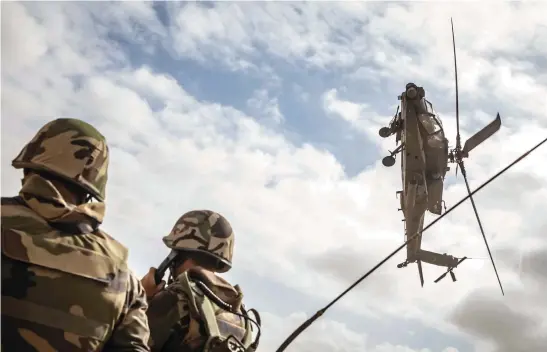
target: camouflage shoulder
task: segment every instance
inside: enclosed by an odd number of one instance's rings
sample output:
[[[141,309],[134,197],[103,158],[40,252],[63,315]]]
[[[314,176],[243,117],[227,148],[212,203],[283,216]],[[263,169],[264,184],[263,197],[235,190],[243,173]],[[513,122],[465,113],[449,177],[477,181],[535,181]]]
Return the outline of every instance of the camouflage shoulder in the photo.
[[[89,250],[103,254],[122,271],[127,271],[128,252],[128,248],[103,230],[99,229],[92,234],[81,236],[63,236],[55,229],[43,218],[30,208],[26,206],[24,202],[17,197],[8,198],[2,197],[1,214],[2,237],[5,231],[14,231],[18,233],[17,237],[27,237],[28,242],[32,237],[32,246],[45,248],[51,246],[57,246],[65,244],[72,248],[76,247],[80,248],[84,251]],[[41,235],[38,237],[33,237],[37,235]]]
[[[134,351],[139,352],[150,351],[148,344],[150,333],[146,312],[148,307],[145,291],[136,275],[131,270],[127,270],[125,277],[125,281],[124,302],[113,331],[105,345],[103,350],[112,351]]]
[[[22,200],[20,196],[17,196],[13,197],[1,197],[1,205],[24,205]]]
[[[130,269],[127,270],[128,278],[127,289],[124,310],[122,316],[125,316],[123,320],[127,321],[135,327],[139,327],[140,332],[148,337],[149,332],[148,328],[148,324],[146,316],[146,311],[148,307],[148,304],[145,290],[136,274]],[[129,314],[131,317],[128,319]]]
[[[110,255],[115,257],[116,261],[124,265],[127,269],[127,266],[129,251],[127,247],[123,244],[107,233],[103,229],[98,229],[94,234],[97,239],[99,240],[109,249]]]
[[[180,328],[177,330],[179,334],[182,333],[183,337],[189,332],[192,319],[189,307],[189,301],[188,297],[183,291],[179,285],[172,283],[165,288],[150,299],[147,314],[150,331],[149,345],[152,351],[170,350],[165,346],[171,335],[172,328],[176,325]]]
[[[151,314],[158,313],[162,315],[172,307],[177,306],[178,313],[181,317],[190,314],[198,314],[193,295],[197,288],[194,283],[188,281],[182,280],[183,275],[181,275],[164,288],[160,293],[156,295],[149,301],[150,309],[149,308]],[[200,291],[195,292],[200,294]]]
[[[137,275],[134,270],[133,270],[128,266],[126,270],[127,275],[128,279],[128,292],[132,294],[136,297],[144,297],[146,302],[147,302],[146,295],[146,293],[142,284],[141,281]]]
[[[36,213],[25,205],[24,201],[19,197],[2,197],[1,202],[1,217],[2,221],[1,223],[2,229],[16,229],[31,234],[38,234],[50,232],[51,228],[45,219],[41,217]]]
[[[15,335],[10,335],[12,347],[17,350],[25,350],[31,347],[24,344],[40,341],[51,346],[51,350],[65,351],[74,350],[97,350],[117,327],[121,315],[125,313],[132,321],[122,333],[116,333],[116,338],[127,342],[118,344],[112,351],[147,351],[148,326],[142,327],[145,319],[146,301],[142,296],[140,302],[133,298],[126,304],[127,291],[138,291],[138,282],[134,277],[131,281],[129,271],[121,268],[102,252],[91,250],[75,244],[74,239],[88,242],[97,247],[92,234],[79,236],[63,236],[53,229],[41,235],[33,236],[16,229],[2,227],[2,302],[7,304],[2,306],[3,324],[5,314],[10,314],[12,326],[25,326],[25,333],[32,334],[34,340],[30,341]],[[57,292],[54,296],[50,292]],[[140,344],[140,348],[134,348]]]

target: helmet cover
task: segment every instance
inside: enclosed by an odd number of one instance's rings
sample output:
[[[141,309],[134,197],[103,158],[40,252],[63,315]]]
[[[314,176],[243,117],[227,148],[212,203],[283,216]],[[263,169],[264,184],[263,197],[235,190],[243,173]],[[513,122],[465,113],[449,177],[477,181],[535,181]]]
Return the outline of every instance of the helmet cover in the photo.
[[[233,255],[234,235],[232,228],[228,220],[218,213],[208,210],[194,210],[184,214],[178,219],[169,235],[163,238],[164,243],[170,248],[190,255],[195,254],[199,257],[206,257],[215,261],[215,271],[220,272],[226,272],[231,268]]]
[[[41,128],[30,142],[26,145],[12,162],[12,166],[18,169],[22,168],[48,172],[65,180],[79,186],[100,201],[104,202],[109,160],[109,152],[105,137],[95,128],[82,120],[69,118],[59,118],[48,123]]]

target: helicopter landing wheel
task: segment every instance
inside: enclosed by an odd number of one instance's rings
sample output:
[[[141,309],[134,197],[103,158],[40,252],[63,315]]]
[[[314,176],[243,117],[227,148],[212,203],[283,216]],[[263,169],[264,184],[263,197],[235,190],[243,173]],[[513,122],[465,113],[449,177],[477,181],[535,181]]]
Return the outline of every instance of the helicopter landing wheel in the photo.
[[[396,161],[396,159],[392,156],[387,156],[382,159],[382,164],[387,167],[390,167],[394,165]]]
[[[391,134],[391,129],[387,127],[383,127],[379,130],[379,134],[382,138],[386,138],[390,136]]]
[[[397,264],[397,268],[403,268],[403,264]]]

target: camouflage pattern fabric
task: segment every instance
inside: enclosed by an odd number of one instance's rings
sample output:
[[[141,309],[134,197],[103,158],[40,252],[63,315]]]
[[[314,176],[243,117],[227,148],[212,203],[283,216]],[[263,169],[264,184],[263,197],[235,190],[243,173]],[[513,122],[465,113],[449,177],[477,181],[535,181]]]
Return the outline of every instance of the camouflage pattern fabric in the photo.
[[[47,171],[83,188],[100,201],[104,201],[109,159],[108,147],[105,138],[94,127],[83,121],[77,119],[61,118],[49,122],[39,130],[35,136],[22,150],[12,163],[13,167],[18,169],[23,168],[39,171]]]
[[[201,316],[197,307],[204,298],[204,294],[195,284],[196,279],[201,281],[215,293],[221,299],[234,307],[235,311],[241,314],[241,303],[243,295],[240,290],[233,287],[228,282],[211,272],[199,268],[192,269],[187,273],[182,273],[168,286],[149,300],[149,308],[147,312],[151,335],[149,342],[152,351],[171,351],[202,352],[208,338],[207,324],[203,316]],[[225,338],[232,335],[243,341],[248,326],[243,318],[221,308],[211,301],[220,335]],[[194,296],[190,297],[189,292]]]
[[[36,174],[31,174],[25,181],[19,197],[2,198],[1,213],[2,269],[2,296],[1,309],[2,349],[6,351],[99,351],[103,349],[111,351],[149,351],[148,343],[149,331],[146,315],[147,304],[145,292],[140,282],[127,266],[127,249],[105,233],[99,230],[75,234],[60,230],[63,224],[75,223],[87,225],[101,223],[104,215],[104,203],[89,203],[77,206],[68,203],[53,183]],[[48,151],[48,142],[43,143]]]
[[[221,215],[215,212],[208,210],[196,210],[185,213],[181,216],[175,224],[170,234],[162,239],[169,248],[189,253],[196,253],[208,255],[215,258],[219,263],[218,267],[214,268],[216,272],[227,272],[231,267],[231,263],[233,255],[234,239],[234,234],[230,223]]]
[[[77,223],[102,224],[105,212],[105,203],[101,202],[90,202],[79,205],[74,205],[66,202],[62,195],[52,182],[36,174],[32,174],[26,178],[23,186],[19,193],[25,200],[28,207],[29,207],[50,223],[67,223],[65,224]],[[90,226],[94,228],[97,226]]]

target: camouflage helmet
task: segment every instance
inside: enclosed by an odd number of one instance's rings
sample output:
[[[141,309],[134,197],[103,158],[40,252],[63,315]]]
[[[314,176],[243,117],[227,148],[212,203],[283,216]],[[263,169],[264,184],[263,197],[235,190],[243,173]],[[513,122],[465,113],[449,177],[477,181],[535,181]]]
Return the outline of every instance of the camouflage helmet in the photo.
[[[45,171],[81,187],[98,200],[104,202],[109,158],[109,152],[105,137],[91,125],[79,119],[60,118],[50,122],[43,126],[12,162],[13,167],[17,169],[23,168],[38,171]]]
[[[167,247],[181,252],[187,255],[191,258],[195,258],[198,265],[221,273],[226,272],[231,269],[233,252],[234,238],[234,234],[231,226],[227,219],[215,212],[208,210],[196,210],[185,213],[181,216],[175,224],[169,235],[164,237],[163,240]],[[207,265],[202,264],[204,261],[213,264]]]

